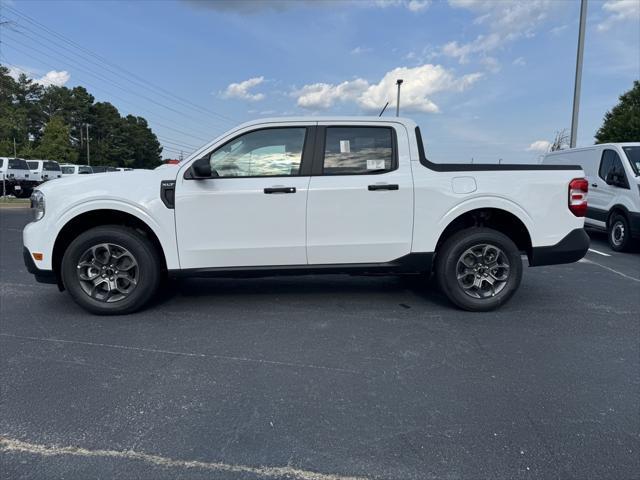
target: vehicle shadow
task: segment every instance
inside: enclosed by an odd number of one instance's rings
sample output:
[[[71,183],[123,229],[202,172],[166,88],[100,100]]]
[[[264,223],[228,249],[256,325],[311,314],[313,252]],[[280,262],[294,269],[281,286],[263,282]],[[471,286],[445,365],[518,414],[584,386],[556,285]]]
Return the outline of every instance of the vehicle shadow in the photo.
[[[382,298],[395,302],[407,298],[407,294],[438,306],[451,307],[450,303],[439,290],[433,278],[420,275],[396,276],[368,275],[302,275],[300,276],[279,276],[255,278],[202,278],[168,279],[164,284],[154,303],[160,305],[180,297],[193,299],[223,297],[249,297],[255,298],[273,297],[282,300],[297,300],[303,297],[312,298],[360,302],[372,297],[378,300]],[[402,301],[403,308],[412,308]]]

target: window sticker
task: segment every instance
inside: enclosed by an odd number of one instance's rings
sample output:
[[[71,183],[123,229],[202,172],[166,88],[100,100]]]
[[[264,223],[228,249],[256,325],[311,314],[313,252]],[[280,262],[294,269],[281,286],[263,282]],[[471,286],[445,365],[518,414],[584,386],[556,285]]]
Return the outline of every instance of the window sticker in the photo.
[[[367,160],[367,170],[383,170],[386,168],[385,165],[385,160],[381,159],[382,160],[375,159],[377,160]]]
[[[350,141],[348,140],[340,140],[340,153],[349,153],[351,152],[350,145]]]

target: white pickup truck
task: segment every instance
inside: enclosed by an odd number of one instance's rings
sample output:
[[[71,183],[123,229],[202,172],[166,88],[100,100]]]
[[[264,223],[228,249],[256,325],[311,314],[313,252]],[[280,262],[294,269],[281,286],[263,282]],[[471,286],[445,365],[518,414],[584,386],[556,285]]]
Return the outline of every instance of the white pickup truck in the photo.
[[[147,171],[73,176],[44,184],[31,196],[35,219],[23,229],[25,266],[39,281],[56,283],[84,308],[97,314],[122,314],[138,310],[152,298],[164,276],[256,276],[333,273],[362,274],[424,274],[434,271],[444,293],[459,307],[474,311],[490,311],[507,301],[519,287],[523,269],[522,255],[526,255],[530,266],[574,262],[585,255],[590,241],[583,228],[588,185],[580,167],[556,165],[440,164],[427,160],[419,129],[413,121],[400,118],[278,118],[245,123],[219,137],[176,166]]]

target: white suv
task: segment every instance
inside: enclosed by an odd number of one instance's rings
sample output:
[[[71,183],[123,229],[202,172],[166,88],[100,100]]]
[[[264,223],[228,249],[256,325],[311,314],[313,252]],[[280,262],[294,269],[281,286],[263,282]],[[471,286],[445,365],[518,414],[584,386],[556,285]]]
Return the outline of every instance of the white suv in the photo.
[[[27,163],[30,169],[31,173],[35,180],[42,182],[62,177],[60,165],[56,161],[46,160],[39,160],[27,160]]]
[[[32,192],[38,181],[32,177],[27,163],[24,159],[18,158],[0,157],[0,172],[2,173],[5,193],[8,195],[12,194],[18,197],[28,197]],[[3,193],[0,189],[0,195]],[[0,186],[1,190],[4,187]]]
[[[94,173],[92,167],[87,165],[67,164],[60,165],[62,176],[66,176],[84,174],[90,174]]]

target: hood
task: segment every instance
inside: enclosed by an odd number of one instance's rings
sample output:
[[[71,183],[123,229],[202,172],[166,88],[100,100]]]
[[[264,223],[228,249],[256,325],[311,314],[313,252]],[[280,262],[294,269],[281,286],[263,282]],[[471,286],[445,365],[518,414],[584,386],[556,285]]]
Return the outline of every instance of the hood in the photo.
[[[177,169],[164,169],[160,170],[140,170],[111,172],[88,174],[77,174],[64,176],[52,180],[38,186],[37,189],[41,191],[46,195],[50,193],[56,194],[62,191],[74,192],[81,191],[89,194],[111,196],[111,194],[117,195],[120,192],[125,191],[134,192],[144,185],[158,183],[158,189],[160,180],[175,180],[177,176]]]

